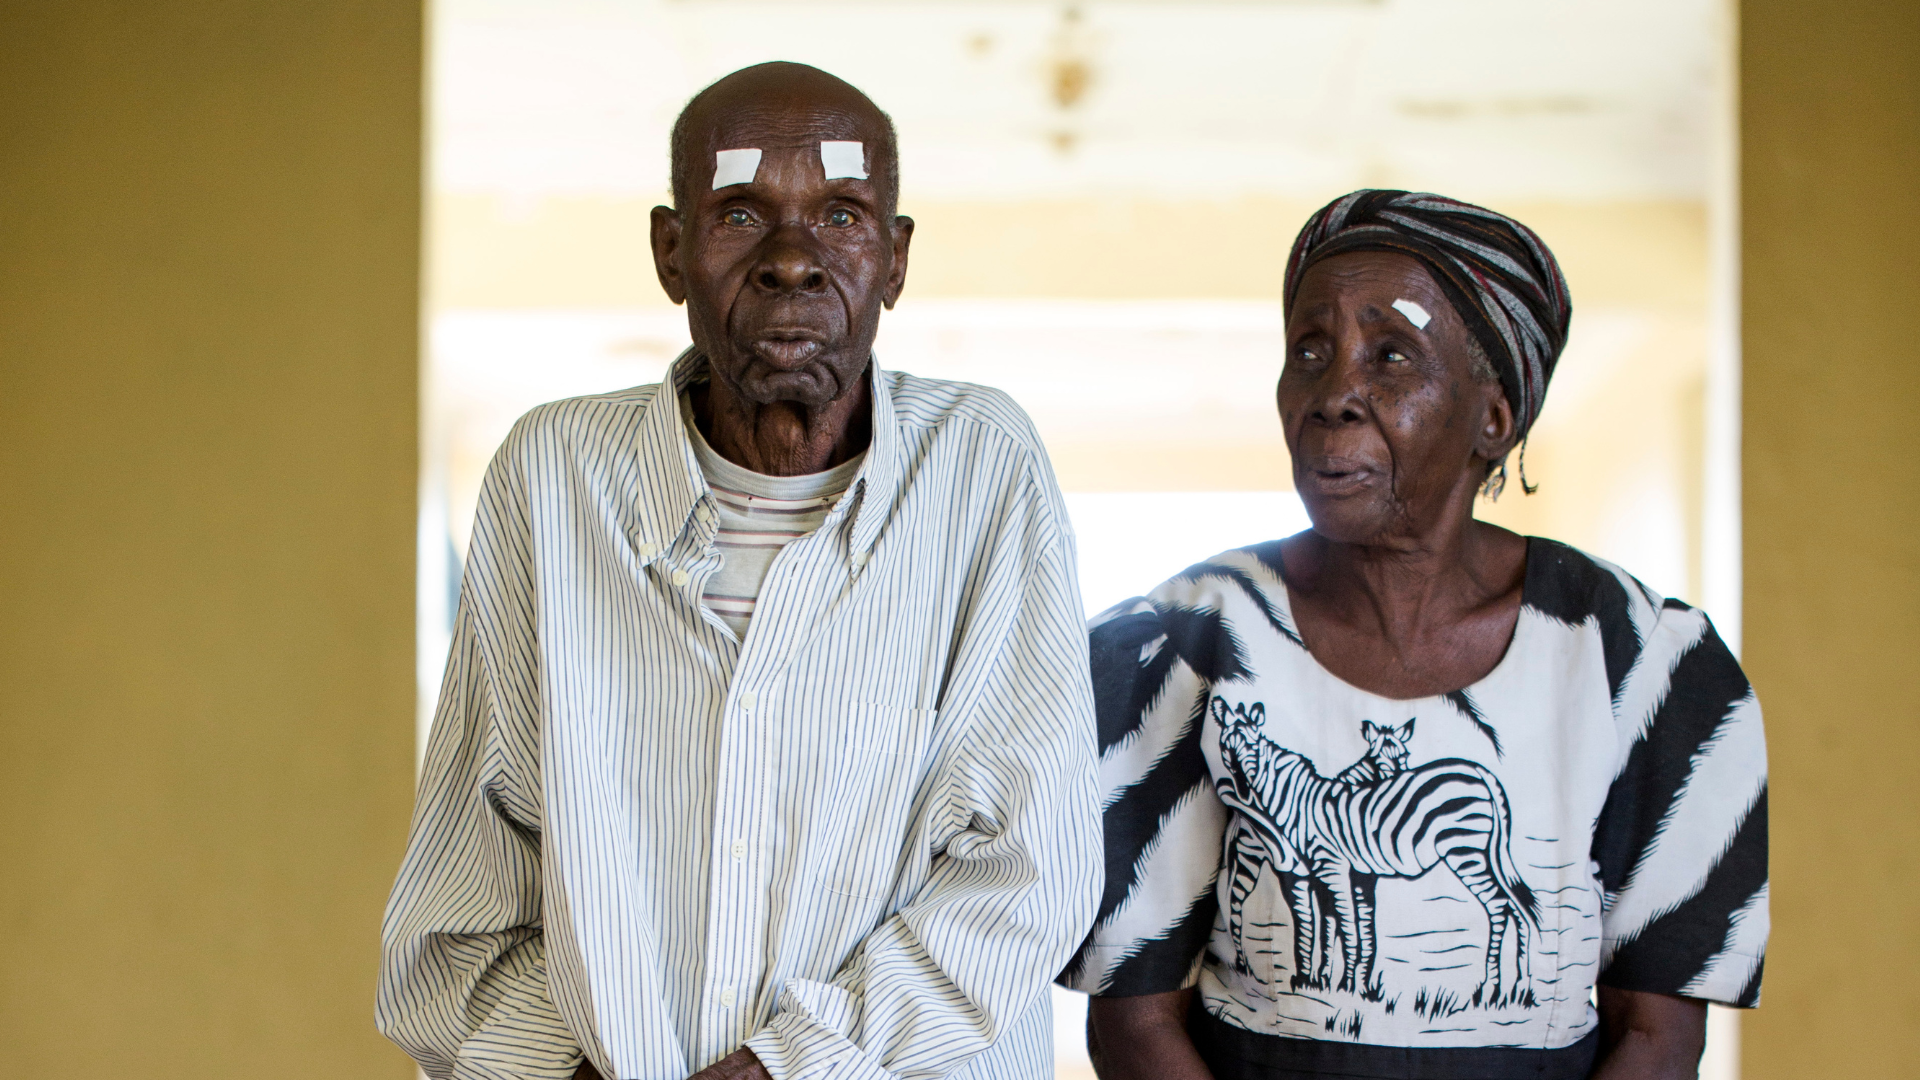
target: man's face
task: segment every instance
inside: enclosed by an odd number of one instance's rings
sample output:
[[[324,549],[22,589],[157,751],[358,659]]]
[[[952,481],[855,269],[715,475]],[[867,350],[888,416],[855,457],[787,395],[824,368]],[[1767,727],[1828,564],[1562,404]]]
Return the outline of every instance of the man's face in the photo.
[[[912,220],[884,217],[885,135],[877,119],[797,100],[782,107],[715,109],[703,141],[696,132],[690,206],[654,211],[653,250],[662,285],[675,302],[686,302],[693,343],[710,359],[714,377],[737,397],[762,405],[783,401],[815,409],[855,391],[868,362],[882,306],[891,308],[903,286]],[[826,179],[819,148],[822,140],[861,142],[870,179]],[[712,189],[716,150],[758,148],[762,155],[751,182]]]

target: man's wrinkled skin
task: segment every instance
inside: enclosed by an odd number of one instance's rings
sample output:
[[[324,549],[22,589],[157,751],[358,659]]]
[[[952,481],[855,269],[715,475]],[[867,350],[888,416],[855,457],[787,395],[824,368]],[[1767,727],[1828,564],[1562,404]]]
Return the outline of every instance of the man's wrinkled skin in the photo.
[[[763,475],[791,476],[820,472],[861,454],[871,439],[871,400],[867,372],[881,309],[892,307],[904,285],[913,221],[892,213],[891,132],[881,112],[858,90],[826,73],[803,65],[772,63],[741,70],[713,85],[690,105],[684,132],[690,182],[679,207],[653,209],[651,246],[660,283],[674,303],[686,303],[693,343],[711,364],[712,379],[692,392],[694,420],[716,453]],[[818,148],[822,140],[863,142],[870,179],[825,179]],[[711,190],[716,150],[758,147],[764,152],[753,182]],[[772,1080],[757,1056],[744,1046],[694,1075],[693,1080]],[[581,1063],[575,1080],[601,1080],[590,1061]]]
[[[749,469],[768,475],[800,475],[822,471],[858,455],[870,441],[869,360],[881,310],[893,306],[904,285],[913,221],[893,214],[890,127],[875,106],[854,88],[816,69],[794,64],[765,64],[737,72],[711,87],[691,106],[685,132],[689,182],[682,207],[653,209],[651,242],[658,278],[671,299],[686,304],[694,344],[711,362],[712,380],[692,396],[696,422],[718,454]],[[863,142],[870,178],[825,180],[818,144],[825,139]],[[753,182],[711,190],[716,150],[759,147],[763,154]]]
[[[1465,324],[1424,266],[1411,256],[1385,252],[1354,252],[1328,258],[1307,270],[1289,314],[1286,359],[1276,397],[1297,488],[1314,528],[1282,542],[1285,577],[1298,630],[1318,663],[1361,690],[1408,700],[1453,691],[1484,678],[1505,654],[1517,622],[1526,567],[1524,538],[1472,517],[1474,499],[1489,470],[1518,440],[1513,411],[1498,382],[1474,377]],[[1694,1077],[1704,1042],[1705,1004],[1697,1000],[1599,986],[1602,1051],[1593,1080],[1675,1080]],[[1211,1080],[1185,1028],[1192,990],[1091,1001],[1087,1042],[1101,1080]],[[1422,330],[1391,305],[1404,297],[1434,316]]]

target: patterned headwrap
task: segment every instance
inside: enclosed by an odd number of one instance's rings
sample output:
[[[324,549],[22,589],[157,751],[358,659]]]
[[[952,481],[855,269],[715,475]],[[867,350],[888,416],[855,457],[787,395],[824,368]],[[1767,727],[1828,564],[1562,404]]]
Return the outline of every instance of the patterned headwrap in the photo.
[[[1535,233],[1511,218],[1480,207],[1429,193],[1364,189],[1342,197],[1317,212],[1299,232],[1286,269],[1284,300],[1289,315],[1304,272],[1319,260],[1353,251],[1392,251],[1414,256],[1426,265],[1494,366],[1513,410],[1522,441],[1539,415],[1552,373],[1566,341],[1571,313],[1570,293],[1555,258]]]

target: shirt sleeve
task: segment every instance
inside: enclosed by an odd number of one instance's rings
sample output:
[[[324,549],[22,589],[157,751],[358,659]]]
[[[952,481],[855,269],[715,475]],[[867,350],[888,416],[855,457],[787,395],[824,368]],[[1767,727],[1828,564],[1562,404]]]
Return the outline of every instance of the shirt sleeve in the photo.
[[[1093,930],[1059,980],[1066,987],[1102,996],[1131,996],[1166,992],[1192,985],[1218,912],[1215,892],[1228,813],[1213,788],[1201,744],[1208,683],[1178,655],[1156,606],[1143,598],[1117,606],[1096,620],[1090,635],[1090,656],[1095,695],[1104,808],[1105,887]]]
[[[1768,929],[1767,765],[1760,707],[1740,667],[1702,612],[1669,599],[1615,701],[1630,746],[1597,822],[1593,855],[1604,891],[1601,984],[1622,989],[1678,995],[1745,1007],[1758,1005]]]
[[[506,730],[481,646],[474,590],[480,579],[505,589],[486,535],[500,515],[483,508],[469,574],[457,616],[446,674],[433,725],[405,856],[383,920],[381,973],[376,1005],[376,1025],[436,1080],[565,1080],[584,1057],[581,1046],[552,1004],[542,926],[541,845],[536,731]],[[512,495],[494,474],[483,499]]]
[[[1017,582],[1017,601],[987,616],[999,626],[966,633],[942,709],[958,711],[966,732],[946,763],[935,767],[935,805],[945,808],[929,837],[932,854],[928,881],[917,895],[875,929],[831,983],[794,978],[783,987],[772,1022],[746,1042],[776,1080],[945,1076],[990,1046],[1031,1010],[1088,927],[1100,889],[1099,825],[1091,696],[1070,538],[1059,534],[1043,545],[1012,544],[986,573]]]

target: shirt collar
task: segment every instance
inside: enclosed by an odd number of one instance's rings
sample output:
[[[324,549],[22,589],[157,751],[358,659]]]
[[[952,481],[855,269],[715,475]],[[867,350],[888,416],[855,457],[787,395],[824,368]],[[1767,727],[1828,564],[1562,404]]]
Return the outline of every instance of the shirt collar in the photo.
[[[664,555],[685,529],[690,518],[711,493],[686,430],[680,395],[693,385],[710,377],[708,359],[689,348],[673,362],[656,396],[643,417],[637,437],[640,454],[636,496],[635,550],[644,563]],[[893,380],[879,367],[876,356],[866,368],[872,406],[871,440],[864,463],[847,491],[853,522],[849,555],[862,566],[896,500],[903,449],[890,389]]]

